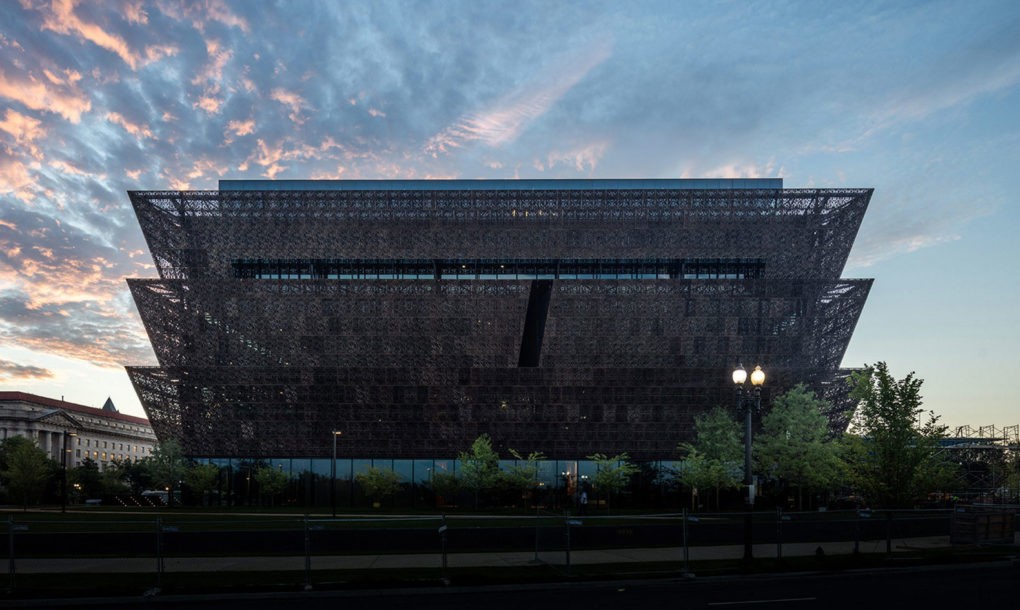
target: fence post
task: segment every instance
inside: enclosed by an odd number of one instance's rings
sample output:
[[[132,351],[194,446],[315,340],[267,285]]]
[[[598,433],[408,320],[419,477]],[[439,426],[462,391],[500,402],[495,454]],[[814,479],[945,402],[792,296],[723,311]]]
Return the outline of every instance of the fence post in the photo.
[[[448,575],[447,546],[447,533],[448,527],[445,512],[441,515],[441,524],[438,530],[441,536],[442,568],[442,577],[445,583],[449,583]]]
[[[891,554],[892,548],[891,542],[892,536],[892,530],[893,516],[891,510],[886,513],[887,518],[886,539],[886,552]]]
[[[158,593],[161,589],[162,577],[164,569],[164,565],[162,553],[162,534],[163,530],[161,517],[157,516],[155,520],[156,536],[156,585],[154,593]]]
[[[310,544],[310,535],[308,514],[306,513],[303,520],[304,532],[305,569],[306,582],[303,590],[308,591],[312,590],[311,573]]]
[[[567,576],[570,577],[571,565],[571,561],[570,554],[571,550],[570,546],[570,531],[571,521],[568,517],[565,521],[565,550],[566,572]]]
[[[783,510],[781,506],[777,506],[777,515],[776,513],[777,521],[777,559],[782,559],[782,530],[783,514]]]
[[[856,509],[855,512],[856,517],[855,522],[855,530],[854,543],[853,554],[855,555],[859,554],[859,547],[861,531],[860,525],[861,523],[861,513],[860,509]]]
[[[15,523],[13,515],[9,515],[8,523],[9,543],[9,579],[8,588],[10,592],[14,592],[15,586],[16,569],[15,566],[15,552],[14,537]]]
[[[536,499],[536,509],[535,532],[534,563],[539,563],[539,554],[540,540],[539,536],[540,526],[540,509]]]
[[[687,525],[687,513],[686,508],[682,508],[682,525],[683,547],[683,574],[689,574],[689,551]]]

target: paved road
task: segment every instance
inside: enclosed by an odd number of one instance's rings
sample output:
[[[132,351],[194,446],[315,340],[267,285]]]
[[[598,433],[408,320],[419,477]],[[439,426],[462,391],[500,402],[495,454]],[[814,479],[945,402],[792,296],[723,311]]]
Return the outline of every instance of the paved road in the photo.
[[[620,610],[652,608],[739,608],[853,610],[867,609],[1014,607],[1020,591],[1020,563],[1003,561],[989,564],[897,570],[867,571],[829,575],[801,574],[771,575],[764,577],[676,579],[540,585],[411,590],[320,592],[197,597],[191,596],[46,602],[6,602],[7,607],[87,608],[91,607],[193,609],[243,607],[247,610],[276,610],[282,607],[307,609],[440,610],[472,609],[498,610],[547,609]]]

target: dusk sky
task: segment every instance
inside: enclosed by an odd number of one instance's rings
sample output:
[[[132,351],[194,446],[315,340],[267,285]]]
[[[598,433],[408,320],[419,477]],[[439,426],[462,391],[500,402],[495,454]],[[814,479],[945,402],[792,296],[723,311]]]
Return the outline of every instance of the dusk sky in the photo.
[[[559,2],[347,2],[2,0],[0,4],[0,390],[24,391],[98,407],[110,396],[123,413],[145,415],[122,366],[156,364],[124,279],[157,275],[125,191],[165,189],[215,189],[219,179],[631,178],[782,177],[787,187],[872,187],[876,190],[843,277],[873,277],[876,281],[842,365],[887,361],[897,378],[913,371],[924,380],[925,405],[951,426],[1020,425],[1020,201],[1020,3],[1014,2]]]

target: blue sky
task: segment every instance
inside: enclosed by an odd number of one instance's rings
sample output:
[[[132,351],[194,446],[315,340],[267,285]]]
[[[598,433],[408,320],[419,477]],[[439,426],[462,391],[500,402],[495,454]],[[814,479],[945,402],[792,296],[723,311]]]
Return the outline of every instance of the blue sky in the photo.
[[[123,278],[156,275],[126,194],[127,189],[213,189],[220,178],[560,178],[783,177],[787,187],[875,187],[875,194],[844,275],[876,279],[843,366],[887,361],[897,377],[914,371],[924,380],[925,404],[951,426],[1017,425],[1019,382],[999,371],[1020,368],[1017,310],[1020,213],[1020,4],[1013,2],[477,2],[232,2],[23,0],[0,3],[0,389],[28,391],[98,407],[109,395],[124,413],[144,414],[121,366],[155,362]]]

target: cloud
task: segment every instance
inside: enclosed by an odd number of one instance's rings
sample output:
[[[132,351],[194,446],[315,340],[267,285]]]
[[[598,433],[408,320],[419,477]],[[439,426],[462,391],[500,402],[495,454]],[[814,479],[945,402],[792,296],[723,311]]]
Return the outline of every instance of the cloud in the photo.
[[[201,32],[205,31],[207,26],[212,23],[219,23],[226,26],[237,28],[247,33],[251,30],[247,20],[231,11],[227,4],[221,0],[208,0],[195,2],[182,0],[163,0],[157,3],[161,12],[177,20],[190,20],[192,25]]]
[[[558,165],[564,165],[575,170],[580,173],[590,173],[594,171],[607,150],[609,143],[605,141],[600,141],[564,151],[551,151],[546,157],[545,165],[540,166],[540,170],[551,169]]]
[[[108,112],[107,119],[112,123],[120,126],[132,135],[136,137],[155,138],[155,136],[148,126],[132,123],[127,120],[120,114],[116,112]]]
[[[52,378],[55,376],[53,372],[47,369],[35,366],[19,364],[0,358],[0,381],[16,381],[28,379],[43,379]]]
[[[39,139],[45,134],[45,130],[41,128],[42,121],[36,118],[22,114],[12,109],[7,108],[3,119],[0,123],[0,131],[4,131],[13,136],[16,143],[23,145],[31,143]]]
[[[31,200],[33,180],[29,167],[20,161],[0,154],[0,194],[13,194],[19,199],[27,202]]]
[[[483,111],[465,116],[429,139],[424,148],[425,153],[434,157],[473,142],[478,141],[491,147],[498,147],[514,141],[531,124],[543,115],[573,87],[588,75],[590,71],[603,62],[612,54],[609,43],[599,42],[578,53],[565,56],[537,75],[524,86],[508,94]]]
[[[282,88],[274,88],[270,94],[270,99],[278,102],[290,109],[289,119],[298,125],[305,121],[300,114],[301,110],[308,105],[300,95]]]
[[[74,13],[79,0],[52,0],[49,11],[44,12],[43,28],[65,35],[75,35],[117,55],[134,70],[142,60],[138,53],[131,49],[123,38],[114,33],[104,30],[100,25],[83,20]]]
[[[47,73],[49,83],[43,82],[32,76],[14,76],[7,73],[0,67],[0,96],[22,104],[32,110],[56,113],[72,123],[80,122],[82,114],[89,111],[93,102],[75,85],[76,79],[59,79],[51,73]]]

